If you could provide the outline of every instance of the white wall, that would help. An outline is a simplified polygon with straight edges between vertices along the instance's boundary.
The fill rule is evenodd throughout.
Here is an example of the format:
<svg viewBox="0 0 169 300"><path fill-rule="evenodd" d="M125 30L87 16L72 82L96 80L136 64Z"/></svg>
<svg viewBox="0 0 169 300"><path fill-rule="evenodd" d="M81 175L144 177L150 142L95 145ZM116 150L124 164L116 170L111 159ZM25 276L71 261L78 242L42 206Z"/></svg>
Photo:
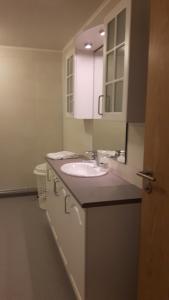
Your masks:
<svg viewBox="0 0 169 300"><path fill-rule="evenodd" d="M16 48L0 47L0 190L5 189L19 188L35 186L35 178L32 174L34 167L38 164L44 162L44 157L46 153L62 149L62 128L61 87L62 83L61 76L61 53L57 52L36 51Z"/></svg>

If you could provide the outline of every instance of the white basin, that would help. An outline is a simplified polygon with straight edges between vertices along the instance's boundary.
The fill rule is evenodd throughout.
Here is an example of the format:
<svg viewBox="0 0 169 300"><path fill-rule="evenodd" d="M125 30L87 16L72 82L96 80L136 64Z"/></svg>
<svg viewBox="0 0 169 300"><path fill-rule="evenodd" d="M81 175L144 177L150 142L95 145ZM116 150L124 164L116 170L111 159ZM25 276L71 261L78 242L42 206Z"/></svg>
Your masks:
<svg viewBox="0 0 169 300"><path fill-rule="evenodd" d="M105 175L108 171L108 170L98 166L93 163L81 162L74 162L72 163L67 163L61 166L61 170L65 173L69 175L77 176L82 177L95 177Z"/></svg>

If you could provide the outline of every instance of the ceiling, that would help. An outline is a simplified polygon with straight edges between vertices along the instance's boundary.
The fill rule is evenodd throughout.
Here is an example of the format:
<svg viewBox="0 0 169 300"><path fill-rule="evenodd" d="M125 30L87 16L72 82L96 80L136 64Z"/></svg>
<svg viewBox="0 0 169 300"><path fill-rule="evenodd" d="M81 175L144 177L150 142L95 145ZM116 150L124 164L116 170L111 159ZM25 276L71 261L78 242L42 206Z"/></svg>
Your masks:
<svg viewBox="0 0 169 300"><path fill-rule="evenodd" d="M45 49L61 50L90 16L94 13L96 9L104 0L0 0L0 45L22 47L27 47Z"/></svg>

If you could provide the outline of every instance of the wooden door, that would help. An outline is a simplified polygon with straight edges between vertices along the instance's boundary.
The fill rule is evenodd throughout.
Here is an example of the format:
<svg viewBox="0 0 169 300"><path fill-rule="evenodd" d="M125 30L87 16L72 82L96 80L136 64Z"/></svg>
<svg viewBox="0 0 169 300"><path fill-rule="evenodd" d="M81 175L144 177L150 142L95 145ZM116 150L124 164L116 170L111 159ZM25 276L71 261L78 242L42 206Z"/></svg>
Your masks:
<svg viewBox="0 0 169 300"><path fill-rule="evenodd" d="M169 0L150 0L150 35L149 58L148 87L147 99L146 118L145 147L145 153L144 168L147 170L152 170L156 180L152 185L153 189L151 194L144 192L142 207L141 222L141 241L140 248L138 300L169 300Z"/></svg>

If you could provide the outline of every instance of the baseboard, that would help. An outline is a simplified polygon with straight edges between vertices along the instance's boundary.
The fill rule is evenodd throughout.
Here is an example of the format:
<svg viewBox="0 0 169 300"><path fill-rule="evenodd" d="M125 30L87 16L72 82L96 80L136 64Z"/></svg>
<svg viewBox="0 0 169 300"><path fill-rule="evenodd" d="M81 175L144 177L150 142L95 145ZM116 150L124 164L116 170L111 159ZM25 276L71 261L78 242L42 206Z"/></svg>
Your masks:
<svg viewBox="0 0 169 300"><path fill-rule="evenodd" d="M20 189L15 189L9 190L11 189L5 190L0 190L0 198L11 197L27 196L32 195L36 195L37 197L37 189L35 188L24 188Z"/></svg>

